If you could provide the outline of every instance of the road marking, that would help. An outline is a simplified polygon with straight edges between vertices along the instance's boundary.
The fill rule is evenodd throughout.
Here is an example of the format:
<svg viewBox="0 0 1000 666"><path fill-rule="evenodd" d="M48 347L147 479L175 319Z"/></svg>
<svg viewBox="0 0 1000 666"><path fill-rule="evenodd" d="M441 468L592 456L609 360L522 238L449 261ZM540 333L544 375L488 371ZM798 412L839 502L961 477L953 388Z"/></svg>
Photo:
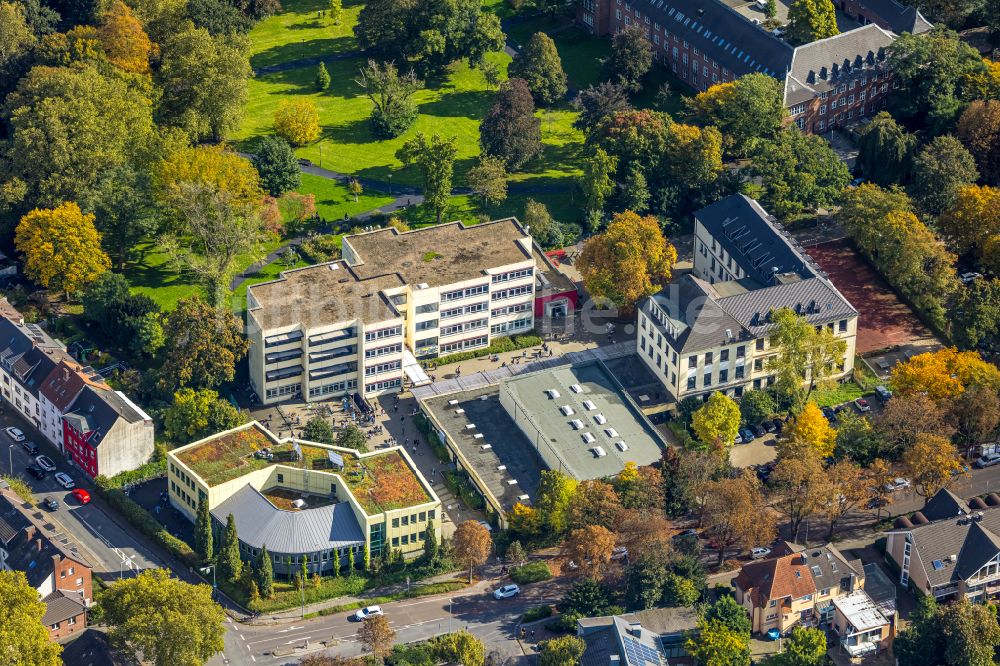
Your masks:
<svg viewBox="0 0 1000 666"><path fill-rule="evenodd" d="M252 654L250 654L251 658L253 662L256 662L256 659L254 655Z"/></svg>
<svg viewBox="0 0 1000 666"><path fill-rule="evenodd" d="M267 638L263 638L259 640L246 642L247 647L248 646L256 644L265 643L281 640L292 637L290 635L281 636L273 635ZM313 631L313 629L308 629L307 632Z"/></svg>
<svg viewBox="0 0 1000 666"><path fill-rule="evenodd" d="M297 639L291 640L286 642L286 644L291 644L299 642L299 640L307 640L312 637L311 636L310 634L310 636L306 636L299 639Z"/></svg>
<svg viewBox="0 0 1000 666"><path fill-rule="evenodd" d="M305 627L301 626L293 626L283 630L279 630L279 631L275 633L286 633L297 629L301 629Z"/></svg>
<svg viewBox="0 0 1000 666"><path fill-rule="evenodd" d="M245 639L242 633L240 633L238 634L241 640L245 641Z"/></svg>

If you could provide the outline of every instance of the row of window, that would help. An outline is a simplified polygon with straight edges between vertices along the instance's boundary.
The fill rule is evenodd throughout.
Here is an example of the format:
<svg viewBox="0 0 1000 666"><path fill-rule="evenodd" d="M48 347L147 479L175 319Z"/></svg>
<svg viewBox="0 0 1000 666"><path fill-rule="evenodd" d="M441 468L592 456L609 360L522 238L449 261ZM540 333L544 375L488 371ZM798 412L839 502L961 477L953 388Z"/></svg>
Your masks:
<svg viewBox="0 0 1000 666"><path fill-rule="evenodd" d="M356 334L355 328L350 328L342 329L332 332L328 332L311 336L308 341L309 346L317 346L327 344L339 340L353 338Z"/></svg>
<svg viewBox="0 0 1000 666"><path fill-rule="evenodd" d="M495 324L491 326L491 334L496 335L523 330L531 327L533 322L533 318L529 316L529 317L517 319L509 322Z"/></svg>
<svg viewBox="0 0 1000 666"><path fill-rule="evenodd" d="M533 285L523 285L493 292L490 298L494 301L507 299L522 295L531 293L533 290Z"/></svg>
<svg viewBox="0 0 1000 666"><path fill-rule="evenodd" d="M301 349L293 349L289 350L269 353L265 354L265 364L272 364L300 358L303 353Z"/></svg>
<svg viewBox="0 0 1000 666"><path fill-rule="evenodd" d="M493 284L501 283L523 278L530 277L533 273L533 268L526 268L499 274L496 274L492 276L491 280Z"/></svg>
<svg viewBox="0 0 1000 666"><path fill-rule="evenodd" d="M470 287L449 292L442 293L441 298L441 302L448 302L487 293L489 290L489 284L483 284Z"/></svg>
<svg viewBox="0 0 1000 666"><path fill-rule="evenodd" d="M352 380L334 382L320 386L312 387L309 390L309 396L312 398L342 392L349 391L355 389L357 385L357 379L350 379Z"/></svg>
<svg viewBox="0 0 1000 666"><path fill-rule="evenodd" d="M443 353L472 349L488 345L488 336L480 336L474 338L442 344L440 350Z"/></svg>
<svg viewBox="0 0 1000 666"><path fill-rule="evenodd" d="M433 521L435 517L435 510L431 509L429 512L423 511L393 518L391 524L393 528L397 528L401 526L406 526L412 524L419 524L424 525L428 519Z"/></svg>
<svg viewBox="0 0 1000 666"><path fill-rule="evenodd" d="M354 356L356 353L356 346L352 345L340 347L325 351L310 353L308 357L310 364L327 361L347 356Z"/></svg>
<svg viewBox="0 0 1000 666"><path fill-rule="evenodd" d="M376 341L377 340L400 336L402 332L401 326L393 326L385 328L366 332L365 337L366 342Z"/></svg>
<svg viewBox="0 0 1000 666"><path fill-rule="evenodd" d="M492 309L491 314L492 317L496 317L525 312L532 308L532 303L520 303L518 304Z"/></svg>
<svg viewBox="0 0 1000 666"><path fill-rule="evenodd" d="M291 332L276 335L265 338L265 347L279 346L299 341L304 337L303 333L300 331L293 331Z"/></svg>
<svg viewBox="0 0 1000 666"><path fill-rule="evenodd" d="M401 386L401 379L397 378L389 380L366 384L365 389L367 393L371 393L398 388Z"/></svg>
<svg viewBox="0 0 1000 666"><path fill-rule="evenodd" d="M475 303L442 311L441 310L440 317L442 319L447 319L474 313L482 312L486 310L489 302L485 301Z"/></svg>
<svg viewBox="0 0 1000 666"><path fill-rule="evenodd" d="M368 377L398 370L401 368L401 361L397 360L395 361L369 366L365 368L365 376Z"/></svg>
<svg viewBox="0 0 1000 666"><path fill-rule="evenodd" d="M274 388L270 388L266 390L266 398L269 399L301 394L301 387L298 383L293 385L287 385Z"/></svg>
<svg viewBox="0 0 1000 666"><path fill-rule="evenodd" d="M442 327L440 333L441 337L443 337L458 334L466 331L484 328L488 325L489 320L484 318L456 324L448 326Z"/></svg>
<svg viewBox="0 0 1000 666"><path fill-rule="evenodd" d="M396 343L394 344L388 345L365 350L365 358L374 358L395 353L399 353L402 349L402 343Z"/></svg>
<svg viewBox="0 0 1000 666"><path fill-rule="evenodd" d="M275 381L285 379L302 375L303 369L301 365L297 365L292 367L267 371L265 375L266 381Z"/></svg>

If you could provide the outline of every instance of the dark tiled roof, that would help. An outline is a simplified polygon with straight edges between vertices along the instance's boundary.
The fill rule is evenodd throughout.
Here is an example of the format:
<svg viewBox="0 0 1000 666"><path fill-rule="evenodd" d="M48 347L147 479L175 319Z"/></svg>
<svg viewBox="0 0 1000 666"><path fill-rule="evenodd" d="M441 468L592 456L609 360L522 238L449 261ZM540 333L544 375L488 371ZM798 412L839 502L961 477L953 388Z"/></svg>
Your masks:
<svg viewBox="0 0 1000 666"><path fill-rule="evenodd" d="M892 44L896 37L873 23L838 35L797 47L786 82L786 105L797 102L805 90L811 98L814 94L831 91L848 76L861 69L875 70L882 67L886 57L886 48Z"/></svg>
<svg viewBox="0 0 1000 666"><path fill-rule="evenodd" d="M788 308L803 316L812 324L818 325L856 316L857 312L827 280L817 277L760 289L718 299L717 304L755 336L762 336L771 326L767 318L769 310Z"/></svg>
<svg viewBox="0 0 1000 666"><path fill-rule="evenodd" d="M893 32L898 33L908 32L915 34L920 34L931 30L933 26L915 7L901 3L896 0L861 0L859 4L885 21Z"/></svg>
<svg viewBox="0 0 1000 666"><path fill-rule="evenodd" d="M60 590L56 590L45 597L41 600L46 604L46 609L42 619L42 624L47 627L60 622L79 616L85 612L85 605L78 599L79 595L70 595Z"/></svg>
<svg viewBox="0 0 1000 666"><path fill-rule="evenodd" d="M951 491L944 488L927 501L921 512L930 521L935 521L950 518L954 518L960 515L967 514L971 511L969 504Z"/></svg>
<svg viewBox="0 0 1000 666"><path fill-rule="evenodd" d="M4 499L0 499L0 544L7 546L23 531L32 525L27 517L12 504Z"/></svg>
<svg viewBox="0 0 1000 666"><path fill-rule="evenodd" d="M648 314L651 309L651 302L655 302L673 321L670 328L659 323L654 315L649 317L659 331L670 340L671 347L679 352L693 351L718 347L734 340L749 338L748 332L738 320L717 304L713 297L714 291L707 282L688 274L681 277L678 282L667 286L643 305ZM726 330L732 334L732 339L727 339Z"/></svg>
<svg viewBox="0 0 1000 666"><path fill-rule="evenodd" d="M106 633L95 629L89 628L68 644L64 646L62 654L63 663L67 666L115 666L119 664L133 664L135 659L122 659L113 651Z"/></svg>
<svg viewBox="0 0 1000 666"><path fill-rule="evenodd" d="M87 441L93 445L99 445L102 438L108 434L120 418L130 423L147 420L150 418L116 391L87 384L83 389L74 403L71 411L64 415L64 419L77 431L84 434L94 433Z"/></svg>
<svg viewBox="0 0 1000 666"><path fill-rule="evenodd" d="M864 569L860 560L849 561L833 545L827 545L819 548L807 548L803 553L817 589L838 588L846 591L850 589L850 578L852 573L859 582L864 576Z"/></svg>

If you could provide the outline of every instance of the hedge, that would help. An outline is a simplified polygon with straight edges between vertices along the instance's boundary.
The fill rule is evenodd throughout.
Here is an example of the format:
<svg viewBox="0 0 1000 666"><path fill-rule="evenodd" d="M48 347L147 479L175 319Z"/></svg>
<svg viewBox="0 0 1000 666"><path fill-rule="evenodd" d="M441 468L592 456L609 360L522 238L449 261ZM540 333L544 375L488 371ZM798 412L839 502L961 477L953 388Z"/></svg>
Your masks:
<svg viewBox="0 0 1000 666"><path fill-rule="evenodd" d="M495 339L492 344L485 348L443 356L433 361L436 366L440 366L487 356L524 349L542 345L542 339L533 330L521 335L510 337L503 337Z"/></svg>
<svg viewBox="0 0 1000 666"><path fill-rule="evenodd" d="M129 523L190 566L196 566L199 562L199 558L188 544L169 533L166 528L152 517L144 508L129 497L121 490L113 488L105 488L100 484L96 484L96 491L127 519Z"/></svg>
<svg viewBox="0 0 1000 666"><path fill-rule="evenodd" d="M483 498L473 487L470 481L465 477L463 473L451 470L443 470L442 473L445 484L453 494L459 496L468 507L478 510L485 506L485 502Z"/></svg>
<svg viewBox="0 0 1000 666"><path fill-rule="evenodd" d="M528 609L524 614L522 618L522 623L528 623L543 619L551 616L553 612L551 606L539 606Z"/></svg>
<svg viewBox="0 0 1000 666"><path fill-rule="evenodd" d="M414 423L424 436L438 460L444 463L450 462L451 460L448 450L442 442L431 421L422 412L418 412L414 418Z"/></svg>
<svg viewBox="0 0 1000 666"><path fill-rule="evenodd" d="M126 470L110 478L100 474L95 480L96 484L106 490L120 489L126 486L140 483L164 476L166 473L166 459L156 461L144 464L133 470Z"/></svg>
<svg viewBox="0 0 1000 666"><path fill-rule="evenodd" d="M552 575L551 571L546 563L542 561L534 561L526 564L520 567L512 569L510 573L511 578L518 584L525 584L543 581L551 579Z"/></svg>

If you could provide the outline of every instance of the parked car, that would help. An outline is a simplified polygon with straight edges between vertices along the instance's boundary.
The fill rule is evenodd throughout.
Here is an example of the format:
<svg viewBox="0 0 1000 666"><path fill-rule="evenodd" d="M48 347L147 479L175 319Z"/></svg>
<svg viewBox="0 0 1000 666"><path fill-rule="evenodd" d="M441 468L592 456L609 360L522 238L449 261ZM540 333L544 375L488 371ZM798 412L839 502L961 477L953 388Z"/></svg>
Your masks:
<svg viewBox="0 0 1000 666"><path fill-rule="evenodd" d="M56 470L56 465L51 459L44 455L40 455L35 458L36 463L45 471L52 472Z"/></svg>
<svg viewBox="0 0 1000 666"><path fill-rule="evenodd" d="M610 559L614 561L627 559L628 555L628 551L626 547L622 546L614 547Z"/></svg>
<svg viewBox="0 0 1000 666"><path fill-rule="evenodd" d="M904 478L896 478L884 486L887 491L892 492L910 487L910 481Z"/></svg>
<svg viewBox="0 0 1000 666"><path fill-rule="evenodd" d="M754 433L756 437L764 437L767 433L766 429L760 424L758 424L751 427L751 428Z"/></svg>
<svg viewBox="0 0 1000 666"><path fill-rule="evenodd" d="M982 469L1000 464L1000 454L996 453L987 453L974 461L973 466L977 469Z"/></svg>
<svg viewBox="0 0 1000 666"><path fill-rule="evenodd" d="M480 525L484 527L488 532L492 532L493 530L492 526L487 522L485 521L479 520L481 521L477 521Z"/></svg>
<svg viewBox="0 0 1000 666"><path fill-rule="evenodd" d="M91 500L90 494L87 490L80 488L75 488L72 492L73 497L82 504L89 504Z"/></svg>
<svg viewBox="0 0 1000 666"><path fill-rule="evenodd" d="M761 424L767 433L775 433L778 429L778 421L769 420L765 420Z"/></svg>
<svg viewBox="0 0 1000 666"><path fill-rule="evenodd" d="M66 489L71 489L75 487L75 484L71 477L66 474L62 472L59 472L54 475L54 478L59 485Z"/></svg>
<svg viewBox="0 0 1000 666"><path fill-rule="evenodd" d="M781 419L773 419L772 423L775 429L776 433L781 434L783 429L784 423Z"/></svg>
<svg viewBox="0 0 1000 666"><path fill-rule="evenodd" d="M961 463L958 469L952 471L951 474L953 477L958 476L962 474L967 474L970 470L969 466Z"/></svg>
<svg viewBox="0 0 1000 666"><path fill-rule="evenodd" d="M964 285L969 285L974 281L983 277L981 273L975 272L966 272L959 275L960 282Z"/></svg>
<svg viewBox="0 0 1000 666"><path fill-rule="evenodd" d="M854 404L859 411L863 413L871 411L871 407L867 400L860 397L854 400Z"/></svg>
<svg viewBox="0 0 1000 666"><path fill-rule="evenodd" d="M21 441L21 445L26 451L30 455L36 455L39 451L38 446L34 442L29 440Z"/></svg>
<svg viewBox="0 0 1000 666"><path fill-rule="evenodd" d="M832 421L836 420L836 415L834 411L831 407L826 406L821 408L822 413L826 417L828 421Z"/></svg>
<svg viewBox="0 0 1000 666"><path fill-rule="evenodd" d="M369 617L385 615L383 611L379 605L372 605L357 610L352 617L357 621L362 621Z"/></svg>
<svg viewBox="0 0 1000 666"><path fill-rule="evenodd" d="M766 558L771 553L771 549L767 547L756 547L751 550L751 559L755 560L762 559Z"/></svg>
<svg viewBox="0 0 1000 666"><path fill-rule="evenodd" d="M498 600L517 596L521 592L517 584L508 584L496 589L493 593L494 598Z"/></svg>
<svg viewBox="0 0 1000 666"><path fill-rule="evenodd" d="M46 475L44 471L38 467L34 466L29 466L25 469L29 474L37 480L41 480L45 478Z"/></svg>
<svg viewBox="0 0 1000 666"><path fill-rule="evenodd" d="M25 440L25 436L23 432L19 429L15 427L8 427L4 429L8 436L16 442L22 442Z"/></svg>
<svg viewBox="0 0 1000 666"><path fill-rule="evenodd" d="M882 402L887 402L893 395L891 391L887 387L880 385L875 387L875 392Z"/></svg>
<svg viewBox="0 0 1000 666"><path fill-rule="evenodd" d="M43 503L46 508L51 511L55 511L59 508L59 504L57 500L56 500L50 496L44 497Z"/></svg>
<svg viewBox="0 0 1000 666"><path fill-rule="evenodd" d="M742 435L738 432L734 440L734 445L738 445L743 443L743 439Z"/></svg>
<svg viewBox="0 0 1000 666"><path fill-rule="evenodd" d="M693 528L688 528L672 536L672 539L677 540L684 538L691 537L698 538L698 533L697 529Z"/></svg>
<svg viewBox="0 0 1000 666"><path fill-rule="evenodd" d="M884 506L888 504L888 502L885 498L879 497L874 497L870 499L866 505L866 508L871 509L876 509Z"/></svg>
<svg viewBox="0 0 1000 666"><path fill-rule="evenodd" d="M744 442L748 443L754 440L755 438L753 431L746 427L744 427L739 429L739 432L742 437Z"/></svg>
<svg viewBox="0 0 1000 666"><path fill-rule="evenodd" d="M776 460L756 466L756 473L759 479L762 483L766 483L776 466Z"/></svg>

